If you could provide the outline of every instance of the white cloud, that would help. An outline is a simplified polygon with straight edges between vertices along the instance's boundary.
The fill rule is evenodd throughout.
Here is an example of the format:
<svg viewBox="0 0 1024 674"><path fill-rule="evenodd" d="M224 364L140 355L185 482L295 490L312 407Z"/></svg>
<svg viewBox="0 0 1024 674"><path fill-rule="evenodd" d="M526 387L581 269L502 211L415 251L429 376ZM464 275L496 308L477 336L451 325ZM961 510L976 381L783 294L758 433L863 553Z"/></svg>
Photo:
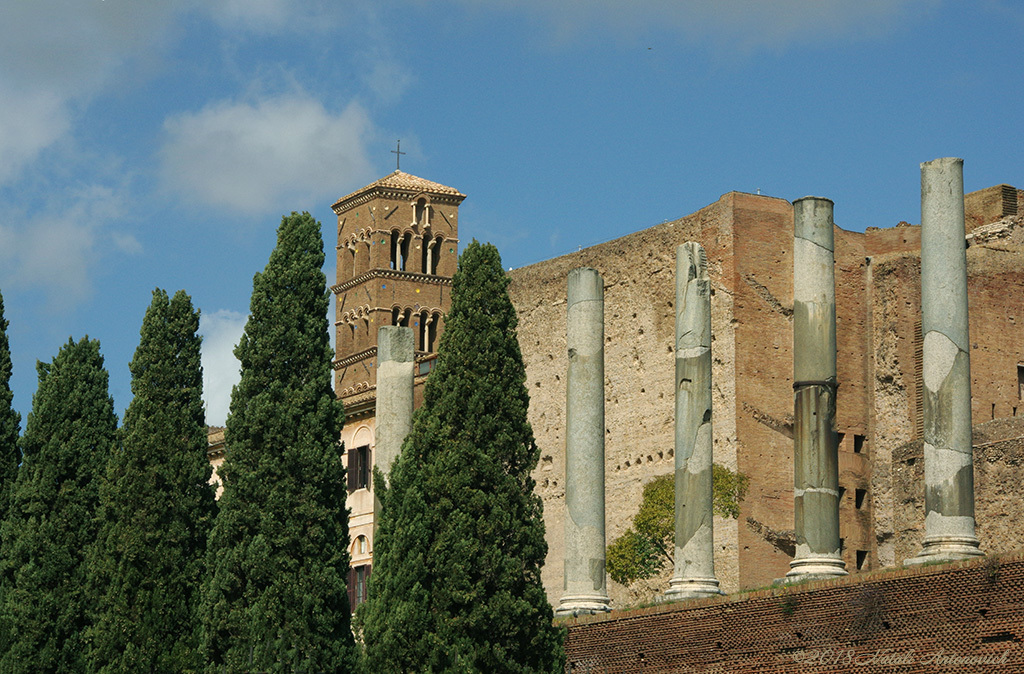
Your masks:
<svg viewBox="0 0 1024 674"><path fill-rule="evenodd" d="M61 0L39 0L31 2L0 2L0 127L0 184L13 180L46 149L71 132L76 106L84 105L118 77L122 68L130 62L137 66L146 63L166 37L174 14L169 5L145 2L84 2L68 3Z"/></svg>
<svg viewBox="0 0 1024 674"><path fill-rule="evenodd" d="M114 245L120 251L130 255L137 255L143 253L143 246L133 234L121 232L111 232L110 235Z"/></svg>
<svg viewBox="0 0 1024 674"><path fill-rule="evenodd" d="M164 127L166 138L160 152L161 174L165 186L181 193L187 198L234 211L256 214L289 207L284 200L311 200L335 196L339 185L365 181L373 172L366 153L366 144L374 132L367 114L359 104L353 103L338 113L330 112L318 101L304 94L268 98L254 102L216 102L195 113L186 113L166 119Z"/></svg>
<svg viewBox="0 0 1024 674"><path fill-rule="evenodd" d="M230 28L240 28L256 33L289 32L304 32L314 30L321 30L333 24L349 3L342 3L335 0L216 0L212 2L208 0L200 5L222 24Z"/></svg>
<svg viewBox="0 0 1024 674"><path fill-rule="evenodd" d="M79 0L14 0L0 3L0 137L0 185L17 177L41 152L74 131L72 122L77 112L99 94L114 86L123 87L129 76L159 67L163 49L184 34L175 30L181 17L194 12L213 18L225 28L259 34L319 30L335 24L341 13L337 5L321 0L168 0L160 2L125 0Z"/></svg>
<svg viewBox="0 0 1024 674"><path fill-rule="evenodd" d="M76 190L66 197L52 202L43 211L24 222L17 212L6 213L0 223L0 284L13 287L39 286L48 289L52 304L59 308L87 296L91 290L89 272L102 253L96 248L99 235L108 222L123 217L125 206L121 193L107 186L93 185Z"/></svg>
<svg viewBox="0 0 1024 674"><path fill-rule="evenodd" d="M247 319L246 315L234 311L222 309L214 312L201 314L199 332L203 337L201 358L203 371L204 400L206 404L206 420L209 425L224 426L228 414L232 389L240 381L240 364L233 352L243 332Z"/></svg>
<svg viewBox="0 0 1024 674"><path fill-rule="evenodd" d="M14 87L0 83L0 156L3 160L0 164L0 185L18 176L22 169L38 156L40 152L64 135L70 129L70 117L65 100L54 92L41 90L16 92Z"/></svg>
<svg viewBox="0 0 1024 674"><path fill-rule="evenodd" d="M612 31L614 35L629 37L652 30L668 30L680 33L693 40L730 50L744 51L756 48L783 48L795 43L814 44L845 37L858 37L883 33L904 18L941 4L942 0L794 0L714 0L638 0L628 3L617 0L564 0L560 3L543 0L460 0L465 4L492 8L496 6L539 13L550 23L559 37L569 39L592 38L591 31L596 28Z"/></svg>

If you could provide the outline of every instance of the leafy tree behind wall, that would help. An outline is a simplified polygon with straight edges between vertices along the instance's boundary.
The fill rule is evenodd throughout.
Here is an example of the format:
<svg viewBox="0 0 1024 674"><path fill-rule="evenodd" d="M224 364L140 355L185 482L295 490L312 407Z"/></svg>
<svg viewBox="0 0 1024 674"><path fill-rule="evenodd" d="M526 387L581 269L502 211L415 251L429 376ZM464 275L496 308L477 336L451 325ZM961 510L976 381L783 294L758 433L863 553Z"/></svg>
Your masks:
<svg viewBox="0 0 1024 674"><path fill-rule="evenodd" d="M629 529L607 547L606 554L606 567L612 580L623 585L629 585L641 579L652 578L673 563L675 526L675 494L674 473L657 477L644 487L641 505ZM736 519L739 515L739 503L744 499L750 478L718 464L713 464L713 509L715 515Z"/></svg>
<svg viewBox="0 0 1024 674"><path fill-rule="evenodd" d="M369 671L394 672L482 671L491 672L561 672L564 665L563 631L552 623L553 615L539 577L546 552L541 502L530 474L540 457L527 416L528 399L524 367L516 335L517 316L507 294L508 283L496 248L474 242L462 253L453 283L452 305L438 351L438 361L426 384L423 405L415 416L413 429L391 471L389 488L375 483L383 504L374 547L375 564L367 602L360 607Z"/></svg>
<svg viewBox="0 0 1024 674"><path fill-rule="evenodd" d="M204 572L206 539L216 507L210 479L203 405L200 357L199 316L186 292L180 290L171 300L163 290L156 290L143 322L140 343L131 362L133 400L125 414L121 449L112 456L100 487L99 538L90 555L90 587L97 604L90 635L90 665L96 672L179 672L199 669L196 622L199 591Z"/></svg>
<svg viewBox="0 0 1024 674"><path fill-rule="evenodd" d="M277 244L264 271L254 278L249 320L235 353L241 363L242 378L233 392L226 432L227 458L218 473L225 485L208 549L208 585L203 605L204 649L211 671L350 671L356 660L346 588L349 540L343 451L339 441L344 414L333 392L327 317L329 302L322 268L324 255L319 223L307 213L293 214L281 220Z"/></svg>
<svg viewBox="0 0 1024 674"><path fill-rule="evenodd" d="M3 526L3 549L0 553L8 586L3 607L5 622L13 628L11 643L0 661L0 672L84 672L84 632L87 622L85 551L97 536L95 515L101 473L116 444L117 423L98 341L86 339L66 343L51 364L39 363L39 383L22 441L23 463L16 481L8 518Z"/></svg>

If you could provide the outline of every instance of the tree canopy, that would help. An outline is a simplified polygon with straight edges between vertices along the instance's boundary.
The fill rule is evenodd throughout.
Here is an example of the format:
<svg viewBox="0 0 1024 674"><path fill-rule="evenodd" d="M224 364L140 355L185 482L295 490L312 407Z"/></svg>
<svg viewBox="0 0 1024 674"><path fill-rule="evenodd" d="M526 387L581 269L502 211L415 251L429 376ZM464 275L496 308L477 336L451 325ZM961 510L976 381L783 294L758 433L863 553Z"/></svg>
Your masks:
<svg viewBox="0 0 1024 674"><path fill-rule="evenodd" d="M675 527L675 474L667 474L655 478L644 486L641 504L628 530L609 545L606 551L606 568L612 580L623 585L629 585L641 579L652 578L673 563ZM713 505L714 515L736 519L739 515L739 504L745 496L749 479L746 475L734 472L718 464L713 464Z"/></svg>
<svg viewBox="0 0 1024 674"><path fill-rule="evenodd" d="M561 671L564 666L563 631L552 623L553 614L539 576L547 550L541 504L530 475L540 456L527 418L528 394L525 385L525 371L516 334L517 317L507 293L508 282L495 247L472 242L462 254L453 281L452 304L439 345L437 363L426 383L423 404L414 417L413 429L391 471L386 489L379 479L375 487L383 503L374 544L374 565L367 602L359 608L369 670L384 672L430 672L453 671L522 672Z"/></svg>
<svg viewBox="0 0 1024 674"><path fill-rule="evenodd" d="M124 417L121 449L112 455L100 488L99 537L90 554L90 586L97 604L90 633L90 667L97 672L156 672L195 671L201 665L198 656L197 603L205 569L206 540L215 512L214 492L211 487L202 396L202 372L200 361L199 315L185 291L178 291L170 301L166 292L158 289L144 317L139 345L131 363L133 399Z"/></svg>
<svg viewBox="0 0 1024 674"><path fill-rule="evenodd" d="M9 324L4 315L3 298L0 294L0 523L6 518L10 495L20 461L20 457L17 445L20 426L20 416L13 408L13 393L10 387L10 381L12 374L12 362L7 331Z"/></svg>
<svg viewBox="0 0 1024 674"><path fill-rule="evenodd" d="M307 213L294 213L282 219L276 246L264 271L254 277L249 319L235 354L241 362L241 379L233 392L226 432L226 460L217 473L225 486L208 548L208 585L203 606L204 650L211 671L350 671L357 663L346 588L349 559L344 457L339 438L344 414L334 395L327 318L329 300L322 268L324 255L319 223Z"/></svg>
<svg viewBox="0 0 1024 674"><path fill-rule="evenodd" d="M13 673L83 671L85 647L83 636L88 621L85 552L97 536L96 511L101 473L116 444L117 423L98 341L86 339L65 344L51 363L38 363L39 383L22 442L23 461L15 485L8 517L3 526L2 564L5 584L4 621L12 629L10 645L0 662L0 670Z"/></svg>

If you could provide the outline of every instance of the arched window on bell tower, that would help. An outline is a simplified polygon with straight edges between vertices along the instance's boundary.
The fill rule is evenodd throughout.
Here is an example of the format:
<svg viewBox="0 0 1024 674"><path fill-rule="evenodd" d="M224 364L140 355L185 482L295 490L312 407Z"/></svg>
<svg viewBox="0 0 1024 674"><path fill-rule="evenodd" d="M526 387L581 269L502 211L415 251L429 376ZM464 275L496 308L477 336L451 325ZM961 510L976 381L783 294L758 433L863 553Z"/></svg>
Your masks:
<svg viewBox="0 0 1024 674"><path fill-rule="evenodd" d="M437 275L437 271L443 243L443 237L439 235L431 243L432 253L430 259L431 260L430 269L427 273L433 275Z"/></svg>
<svg viewBox="0 0 1024 674"><path fill-rule="evenodd" d="M430 227L430 205L425 197L420 197L414 204L414 220L413 224L422 227Z"/></svg>
<svg viewBox="0 0 1024 674"><path fill-rule="evenodd" d="M404 309L395 306L392 311L392 326L409 327L411 312L408 308Z"/></svg>
<svg viewBox="0 0 1024 674"><path fill-rule="evenodd" d="M431 274L430 270L432 265L432 256L433 252L432 247L432 241L430 237L430 230L428 229L424 231L421 240L421 271L425 274Z"/></svg>
<svg viewBox="0 0 1024 674"><path fill-rule="evenodd" d="M401 237L400 233L397 229L390 232L390 240L389 244L390 250L390 269L395 270L400 269L401 254L400 250L401 242Z"/></svg>
<svg viewBox="0 0 1024 674"><path fill-rule="evenodd" d="M439 323L441 316L440 312L436 312L432 314L427 322L426 339L423 350L429 352L434 352L436 344L438 323Z"/></svg>
<svg viewBox="0 0 1024 674"><path fill-rule="evenodd" d="M401 238L399 246L400 262L400 270L405 271L409 271L409 259L412 236L411 232L406 232Z"/></svg>

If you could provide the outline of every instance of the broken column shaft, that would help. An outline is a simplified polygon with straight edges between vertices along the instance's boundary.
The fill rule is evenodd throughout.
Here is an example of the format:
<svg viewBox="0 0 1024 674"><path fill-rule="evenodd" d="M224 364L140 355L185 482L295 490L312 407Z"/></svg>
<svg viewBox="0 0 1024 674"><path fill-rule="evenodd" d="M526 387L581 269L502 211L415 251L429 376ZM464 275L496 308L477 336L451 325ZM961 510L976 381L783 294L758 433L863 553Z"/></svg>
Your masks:
<svg viewBox="0 0 1024 674"><path fill-rule="evenodd" d="M922 207L921 257L922 334L923 338L923 406L925 501L925 535L921 552L907 563L962 559L982 555L975 531L967 279L962 158L942 158L921 164L921 201Z"/></svg>
<svg viewBox="0 0 1024 674"><path fill-rule="evenodd" d="M377 352L375 431L375 464L385 476L389 473L392 464L399 454L403 443L412 428L414 371L414 341L412 328L393 326L384 326L378 329Z"/></svg>
<svg viewBox="0 0 1024 674"><path fill-rule="evenodd" d="M710 286L705 251L698 243L688 242L677 247L676 282L676 330L675 367L676 402L675 417L675 524L674 573L665 597L669 600L722 594L714 570L712 448L711 323Z"/></svg>
<svg viewBox="0 0 1024 674"><path fill-rule="evenodd" d="M835 425L837 384L836 371L836 327L834 261L833 201L824 198L806 197L793 202L795 227L794 250L794 509L796 554L787 577L792 580L847 575L842 558L839 529L838 440Z"/></svg>
<svg viewBox="0 0 1024 674"><path fill-rule="evenodd" d="M604 350L603 281L596 269L576 268L568 273L567 343L568 355L566 422L566 494L564 592L556 612L559 616L609 611L605 566L605 497Z"/></svg>

